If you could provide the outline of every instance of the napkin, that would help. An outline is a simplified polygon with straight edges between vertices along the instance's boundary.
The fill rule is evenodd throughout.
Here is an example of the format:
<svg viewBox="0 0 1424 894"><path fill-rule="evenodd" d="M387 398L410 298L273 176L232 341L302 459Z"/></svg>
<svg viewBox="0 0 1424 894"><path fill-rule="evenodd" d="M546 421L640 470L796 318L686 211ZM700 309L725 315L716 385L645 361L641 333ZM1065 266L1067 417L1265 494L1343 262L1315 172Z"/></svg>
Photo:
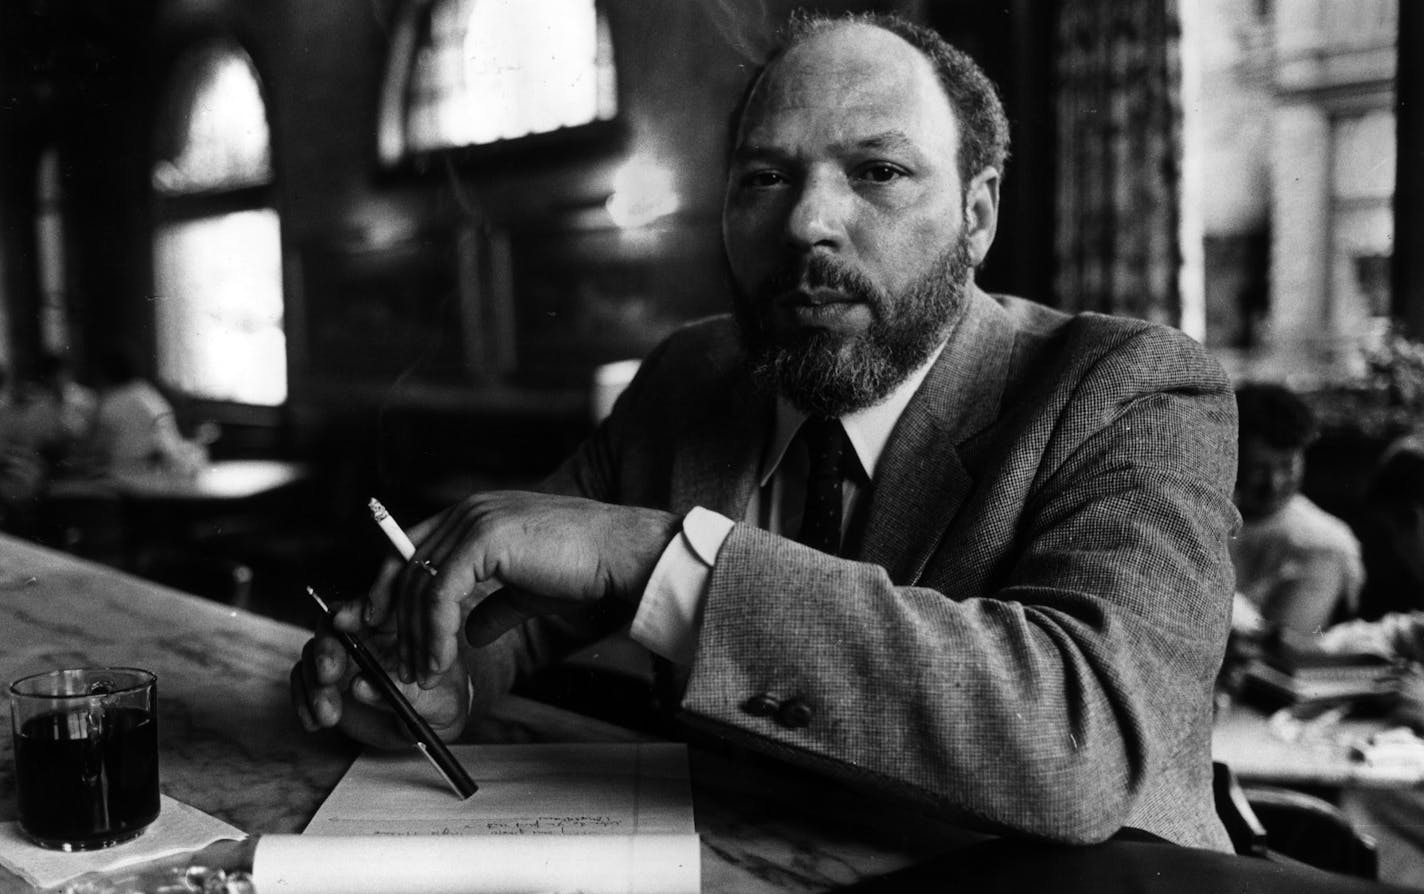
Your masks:
<svg viewBox="0 0 1424 894"><path fill-rule="evenodd" d="M42 848L29 841L20 830L17 822L0 823L0 864L38 888L52 888L83 874L93 872L108 872L124 867L196 850L222 839L242 839L246 834L230 825L177 799L161 794L160 816L138 837L125 843L94 851L66 852Z"/></svg>

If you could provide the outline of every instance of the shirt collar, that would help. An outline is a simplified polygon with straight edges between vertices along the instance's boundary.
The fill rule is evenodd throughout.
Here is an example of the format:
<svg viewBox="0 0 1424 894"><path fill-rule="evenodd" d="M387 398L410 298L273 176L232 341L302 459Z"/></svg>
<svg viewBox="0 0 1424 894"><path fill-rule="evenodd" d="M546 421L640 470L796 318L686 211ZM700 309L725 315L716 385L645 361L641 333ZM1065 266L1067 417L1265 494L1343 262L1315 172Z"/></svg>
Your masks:
<svg viewBox="0 0 1424 894"><path fill-rule="evenodd" d="M840 421L867 477L873 479L877 465L895 425L922 382L943 351L946 343L942 341L929 358L896 386L881 402L841 417ZM791 441L807 416L778 395L773 433L763 453L758 483L764 487L778 470Z"/></svg>

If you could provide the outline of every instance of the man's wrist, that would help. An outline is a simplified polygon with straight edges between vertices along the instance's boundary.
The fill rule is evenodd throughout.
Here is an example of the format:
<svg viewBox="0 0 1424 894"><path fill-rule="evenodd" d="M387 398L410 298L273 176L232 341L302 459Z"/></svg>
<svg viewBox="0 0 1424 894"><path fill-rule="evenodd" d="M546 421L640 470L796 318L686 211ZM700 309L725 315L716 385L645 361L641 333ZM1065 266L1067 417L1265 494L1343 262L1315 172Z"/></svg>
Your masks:
<svg viewBox="0 0 1424 894"><path fill-rule="evenodd" d="M629 540L638 545L638 573L632 585L617 596L635 608L640 604L644 593L657 565L670 543L682 533L682 518L670 512L660 510L644 509L639 512L637 531Z"/></svg>
<svg viewBox="0 0 1424 894"><path fill-rule="evenodd" d="M653 652L678 664L692 664L707 583L721 545L735 525L730 519L700 507L694 507L680 522L681 533L669 542L654 571L632 623L630 633L633 639Z"/></svg>

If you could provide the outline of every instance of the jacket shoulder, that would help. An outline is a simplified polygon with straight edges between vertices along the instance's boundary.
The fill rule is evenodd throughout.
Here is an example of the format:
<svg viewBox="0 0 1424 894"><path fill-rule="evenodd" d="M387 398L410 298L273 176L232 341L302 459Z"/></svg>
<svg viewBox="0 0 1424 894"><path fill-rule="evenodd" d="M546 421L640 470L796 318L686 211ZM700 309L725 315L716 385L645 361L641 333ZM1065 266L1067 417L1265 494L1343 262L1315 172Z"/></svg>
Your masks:
<svg viewBox="0 0 1424 894"><path fill-rule="evenodd" d="M1093 312L1069 313L1014 296L994 295L995 300L1011 320L1016 332L1016 351L1020 366L1078 368L1081 374L1140 391L1177 390L1229 393L1232 384L1219 362L1196 341L1174 327L1139 319Z"/></svg>

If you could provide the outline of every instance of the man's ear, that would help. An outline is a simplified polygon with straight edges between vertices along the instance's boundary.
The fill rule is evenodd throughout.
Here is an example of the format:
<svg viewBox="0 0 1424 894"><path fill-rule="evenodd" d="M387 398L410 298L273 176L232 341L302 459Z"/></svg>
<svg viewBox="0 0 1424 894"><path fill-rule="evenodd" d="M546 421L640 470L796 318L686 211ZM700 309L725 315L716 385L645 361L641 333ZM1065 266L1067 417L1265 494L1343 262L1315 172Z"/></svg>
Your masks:
<svg viewBox="0 0 1424 894"><path fill-rule="evenodd" d="M1000 174L996 168L986 167L970 181L965 191L965 233L972 265L976 267L983 263L996 234L999 199Z"/></svg>

